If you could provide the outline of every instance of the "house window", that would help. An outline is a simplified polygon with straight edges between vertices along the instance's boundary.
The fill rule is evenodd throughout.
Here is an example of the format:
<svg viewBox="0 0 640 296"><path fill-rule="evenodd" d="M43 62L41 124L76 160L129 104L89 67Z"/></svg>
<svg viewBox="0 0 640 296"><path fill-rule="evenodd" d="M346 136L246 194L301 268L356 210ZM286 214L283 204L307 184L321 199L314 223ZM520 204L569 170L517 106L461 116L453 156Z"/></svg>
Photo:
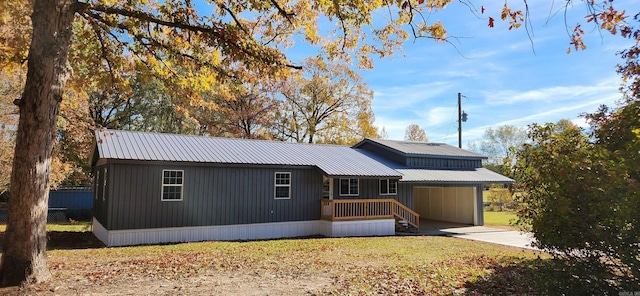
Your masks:
<svg viewBox="0 0 640 296"><path fill-rule="evenodd" d="M290 199L291 183L291 173L287 172L275 172L275 199Z"/></svg>
<svg viewBox="0 0 640 296"><path fill-rule="evenodd" d="M162 196L161 201L181 201L183 198L183 178L184 170L163 170Z"/></svg>
<svg viewBox="0 0 640 296"><path fill-rule="evenodd" d="M381 179L380 182L380 195L396 195L397 193L397 183L398 181L394 179Z"/></svg>
<svg viewBox="0 0 640 296"><path fill-rule="evenodd" d="M340 195L343 196L357 196L359 193L359 184L358 179L340 179Z"/></svg>

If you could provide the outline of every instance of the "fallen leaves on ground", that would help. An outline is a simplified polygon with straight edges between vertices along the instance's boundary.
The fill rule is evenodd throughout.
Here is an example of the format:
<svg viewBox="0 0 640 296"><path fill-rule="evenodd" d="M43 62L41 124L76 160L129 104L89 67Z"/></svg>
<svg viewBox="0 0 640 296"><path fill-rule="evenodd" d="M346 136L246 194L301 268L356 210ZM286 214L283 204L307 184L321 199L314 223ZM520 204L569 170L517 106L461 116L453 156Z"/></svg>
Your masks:
<svg viewBox="0 0 640 296"><path fill-rule="evenodd" d="M83 249L79 246L64 246L60 249L48 251L49 266L54 276L45 283L0 292L12 295L57 295L76 294L91 295L114 294L153 294L298 295L380 295L472 294L479 291L472 283L489 279L497 268L519 260L535 258L538 254L528 251L453 238L416 236L412 237L333 238L290 239L246 242L212 242L109 248L91 248ZM80 238L76 241L80 244L92 240ZM528 291L523 288L512 291Z"/></svg>

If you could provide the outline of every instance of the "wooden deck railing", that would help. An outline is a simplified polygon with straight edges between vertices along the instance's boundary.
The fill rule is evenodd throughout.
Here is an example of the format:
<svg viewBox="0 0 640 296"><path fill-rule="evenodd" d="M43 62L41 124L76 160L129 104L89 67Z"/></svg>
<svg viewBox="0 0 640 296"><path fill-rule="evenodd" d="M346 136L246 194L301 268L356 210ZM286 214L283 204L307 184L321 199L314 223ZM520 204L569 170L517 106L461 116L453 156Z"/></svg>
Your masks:
<svg viewBox="0 0 640 296"><path fill-rule="evenodd" d="M419 229L419 215L401 203L394 199L358 199L334 200L322 199L322 211L321 215L323 220L334 221L347 221L362 220L381 219L390 218L388 219L398 218Z"/></svg>

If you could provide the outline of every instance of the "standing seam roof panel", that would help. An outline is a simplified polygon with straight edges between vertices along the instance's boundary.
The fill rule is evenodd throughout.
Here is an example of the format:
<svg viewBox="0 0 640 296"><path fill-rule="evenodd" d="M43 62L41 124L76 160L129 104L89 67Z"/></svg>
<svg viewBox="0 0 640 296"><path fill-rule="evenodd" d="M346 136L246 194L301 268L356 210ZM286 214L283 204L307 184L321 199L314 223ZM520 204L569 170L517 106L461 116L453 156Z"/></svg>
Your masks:
<svg viewBox="0 0 640 296"><path fill-rule="evenodd" d="M375 139L366 139L353 146L357 149L365 143L370 143L374 145L394 152L407 157L419 157L430 156L435 157L472 158L476 158L486 159L487 157L483 155L470 151L465 150L457 147L442 143L420 142L402 141Z"/></svg>
<svg viewBox="0 0 640 296"><path fill-rule="evenodd" d="M400 178L400 173L346 146L306 144L257 140L217 138L177 135L107 130L111 134L107 136L100 132L96 132L99 157L103 158L132 160L136 159L168 161L244 164L286 165L297 166L313 166L322 170L325 174L333 176L368 176ZM137 150L135 146L143 148Z"/></svg>
<svg viewBox="0 0 640 296"><path fill-rule="evenodd" d="M141 156L143 155L138 155L138 153L134 147L138 144L134 142L136 140L132 138L127 135L125 135L126 141L119 141L118 144L125 147L119 147L122 152L126 153L125 156L127 156L133 159L141 159L145 160L145 158Z"/></svg>
<svg viewBox="0 0 640 296"><path fill-rule="evenodd" d="M150 135L145 135L145 140L147 140L148 144L148 148L147 148L149 152L147 161L148 160L152 160L150 159L161 157L167 159L165 158L170 158L166 148L166 143L163 143L154 137L148 136Z"/></svg>
<svg viewBox="0 0 640 296"><path fill-rule="evenodd" d="M148 148L152 149L153 153L151 156L151 158L156 157L154 158L162 157L166 157L166 155L163 155L167 152L163 149L163 144L153 137L148 136L149 142L151 142L152 145L153 146Z"/></svg>
<svg viewBox="0 0 640 296"><path fill-rule="evenodd" d="M169 143L174 145L174 152L173 154L177 161L183 161L187 158L186 156L188 155L192 156L192 155L189 150L190 145L191 147L191 142L190 137L186 137L182 138L180 137L176 137L175 141L170 141ZM189 157L192 158L193 160L193 157Z"/></svg>
<svg viewBox="0 0 640 296"><path fill-rule="evenodd" d="M126 150L133 158L147 160L148 157L146 151L141 151L142 147L141 148L141 143L139 142L137 137L126 136L128 141L122 143L126 145Z"/></svg>
<svg viewBox="0 0 640 296"><path fill-rule="evenodd" d="M207 150L203 149L193 149L196 156L196 158L199 162L203 162L205 159L205 155L202 153ZM200 139L196 139L196 146L194 147L204 147L203 143Z"/></svg>
<svg viewBox="0 0 640 296"><path fill-rule="evenodd" d="M135 142L136 145L134 147L130 147L132 152L136 153L136 157L139 153L142 156L148 156L148 158L150 158L154 155L155 145L149 145L149 142L151 142L151 139L144 139L147 138L143 135L141 140L145 140L143 141L148 143L145 145L139 140L135 138L131 139ZM147 160L149 159L144 159Z"/></svg>

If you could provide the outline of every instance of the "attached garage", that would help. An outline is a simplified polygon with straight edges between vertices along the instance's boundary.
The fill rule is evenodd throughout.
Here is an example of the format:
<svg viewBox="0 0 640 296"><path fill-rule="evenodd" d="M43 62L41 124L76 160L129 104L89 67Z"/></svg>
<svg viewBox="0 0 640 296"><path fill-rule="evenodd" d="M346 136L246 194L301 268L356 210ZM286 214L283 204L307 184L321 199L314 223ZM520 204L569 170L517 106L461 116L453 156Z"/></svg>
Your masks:
<svg viewBox="0 0 640 296"><path fill-rule="evenodd" d="M476 200L477 198L476 191L476 187L420 187L416 186L413 190L414 204L415 211L419 213L422 219L445 221L466 224L476 224L477 218L474 214L477 206Z"/></svg>
<svg viewBox="0 0 640 296"><path fill-rule="evenodd" d="M366 139L354 146L370 157L398 171L403 177L397 182L399 187L397 198L406 204L420 215L420 219L436 220L466 224L483 225L482 186L488 183L499 183L506 184L511 183L515 180L481 167L482 161L488 157L477 153L441 143L430 143L399 141L376 139Z"/></svg>

